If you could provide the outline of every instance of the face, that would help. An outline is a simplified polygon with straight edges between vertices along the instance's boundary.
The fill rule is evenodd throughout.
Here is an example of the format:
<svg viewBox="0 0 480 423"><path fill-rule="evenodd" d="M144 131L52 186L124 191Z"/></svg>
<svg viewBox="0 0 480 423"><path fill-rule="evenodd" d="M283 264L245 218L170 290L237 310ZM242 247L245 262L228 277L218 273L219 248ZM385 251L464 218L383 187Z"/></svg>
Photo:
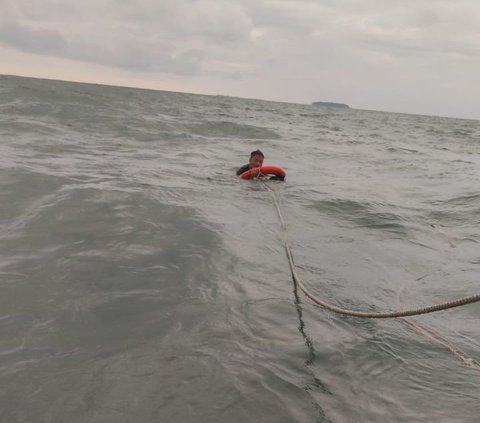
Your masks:
<svg viewBox="0 0 480 423"><path fill-rule="evenodd" d="M249 163L250 168L261 167L263 163L264 158L260 155L255 155L250 158Z"/></svg>

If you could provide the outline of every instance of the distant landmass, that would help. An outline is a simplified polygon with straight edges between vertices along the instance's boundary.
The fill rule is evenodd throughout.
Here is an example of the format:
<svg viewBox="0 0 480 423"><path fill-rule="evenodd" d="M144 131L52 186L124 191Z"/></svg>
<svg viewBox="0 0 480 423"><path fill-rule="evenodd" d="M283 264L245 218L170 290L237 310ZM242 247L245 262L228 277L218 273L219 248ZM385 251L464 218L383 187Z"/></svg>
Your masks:
<svg viewBox="0 0 480 423"><path fill-rule="evenodd" d="M350 109L350 106L346 104L340 103L330 102L326 102L316 101L318 102L313 102L312 105L318 107L329 107L333 108Z"/></svg>

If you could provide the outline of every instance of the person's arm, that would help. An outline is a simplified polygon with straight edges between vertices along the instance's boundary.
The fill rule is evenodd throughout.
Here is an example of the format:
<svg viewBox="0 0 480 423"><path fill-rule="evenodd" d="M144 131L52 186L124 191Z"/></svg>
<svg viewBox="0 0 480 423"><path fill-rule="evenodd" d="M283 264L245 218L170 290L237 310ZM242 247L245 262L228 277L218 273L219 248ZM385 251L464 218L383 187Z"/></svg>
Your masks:
<svg viewBox="0 0 480 423"><path fill-rule="evenodd" d="M247 164L241 167L237 170L236 175L239 176L246 171L249 170L249 165Z"/></svg>

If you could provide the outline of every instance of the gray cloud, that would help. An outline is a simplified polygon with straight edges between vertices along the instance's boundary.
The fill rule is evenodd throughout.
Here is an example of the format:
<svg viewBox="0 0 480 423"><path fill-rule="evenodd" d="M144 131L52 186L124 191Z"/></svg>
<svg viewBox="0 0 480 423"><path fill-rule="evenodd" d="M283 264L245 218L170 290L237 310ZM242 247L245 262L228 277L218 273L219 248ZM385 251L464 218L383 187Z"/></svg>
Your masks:
<svg viewBox="0 0 480 423"><path fill-rule="evenodd" d="M5 21L0 24L0 39L4 41L5 43L24 51L36 53L59 54L64 54L67 50L67 44L61 34L57 31L53 29L33 29L12 21Z"/></svg>
<svg viewBox="0 0 480 423"><path fill-rule="evenodd" d="M186 73L200 70L203 61L209 59L229 60L251 56L257 64L263 60L278 62L293 54L298 57L298 51L304 49L306 58L309 50L322 50L322 46L347 50L366 49L392 55L414 55L419 51L462 51L478 54L480 18L478 12L471 14L472 1L449 2L440 0L429 2L428 7L421 2L406 1L402 2L372 0L363 2L360 8L357 1L284 1L173 0L103 0L64 4L51 0L11 0L10 11L16 17L3 22L0 38L3 42L23 50L94 61L121 67L150 70ZM82 55L82 48L89 49Z"/></svg>
<svg viewBox="0 0 480 423"><path fill-rule="evenodd" d="M145 40L134 34L125 32L119 33L102 34L102 39L107 42L99 44L96 36L92 39L85 37L68 37L55 29L31 28L16 22L5 22L0 25L0 38L4 43L20 50L37 54L45 54L57 57L81 60L131 70L151 72L158 71L182 75L191 75L199 72L203 58L202 52L194 49L186 50L176 53L167 42Z"/></svg>
<svg viewBox="0 0 480 423"><path fill-rule="evenodd" d="M10 5L9 19L0 19L0 42L24 51L47 54L59 57L82 60L137 71L157 71L182 75L200 73L203 61L209 56L221 57L230 49L236 48L249 39L251 24L242 7L230 2L221 3L215 0L190 1L182 0L156 2L149 0L129 1L115 0L94 2L87 0L81 3L55 7L58 3L50 0L38 1L33 0L31 4L23 1Z"/></svg>

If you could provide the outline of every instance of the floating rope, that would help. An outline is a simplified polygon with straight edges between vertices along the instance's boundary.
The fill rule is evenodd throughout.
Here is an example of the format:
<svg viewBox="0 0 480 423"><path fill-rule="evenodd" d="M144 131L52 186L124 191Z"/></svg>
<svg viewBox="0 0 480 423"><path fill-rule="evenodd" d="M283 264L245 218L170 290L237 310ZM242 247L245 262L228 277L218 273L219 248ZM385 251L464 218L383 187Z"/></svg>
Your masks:
<svg viewBox="0 0 480 423"><path fill-rule="evenodd" d="M449 342L431 330L424 327L408 319L402 318L401 319L402 322L416 332L427 337L441 345L454 355L458 359L463 362L464 365L468 367L480 368L480 363L473 359L468 357L456 348Z"/></svg>
<svg viewBox="0 0 480 423"><path fill-rule="evenodd" d="M422 334L442 345L466 365L470 367L475 367L480 368L480 363L472 359L467 357L447 341L432 331L409 320L403 317L424 314L444 310L469 304L480 301L480 294L476 294L438 304L411 309L391 311L374 312L354 310L340 307L321 299L310 292L306 287L297 272L292 253L291 248L286 235L286 225L281 212L276 192L261 179L266 188L271 191L283 231L284 240L284 244L294 284L312 301L316 304L332 312L343 315L362 318L401 318L402 322L418 333Z"/></svg>
<svg viewBox="0 0 480 423"><path fill-rule="evenodd" d="M480 301L480 294L476 294L449 301L442 303L411 309L391 311L376 312L366 311L361 311L343 308L330 303L321 299L310 292L304 284L297 272L292 253L291 248L286 236L286 225L280 209L277 196L274 190L270 187L262 180L265 186L272 192L276 208L284 234L284 244L287 255L292 276L295 283L308 298L318 305L326 309L335 313L354 317L367 318L394 318L418 315L430 313L469 304Z"/></svg>

